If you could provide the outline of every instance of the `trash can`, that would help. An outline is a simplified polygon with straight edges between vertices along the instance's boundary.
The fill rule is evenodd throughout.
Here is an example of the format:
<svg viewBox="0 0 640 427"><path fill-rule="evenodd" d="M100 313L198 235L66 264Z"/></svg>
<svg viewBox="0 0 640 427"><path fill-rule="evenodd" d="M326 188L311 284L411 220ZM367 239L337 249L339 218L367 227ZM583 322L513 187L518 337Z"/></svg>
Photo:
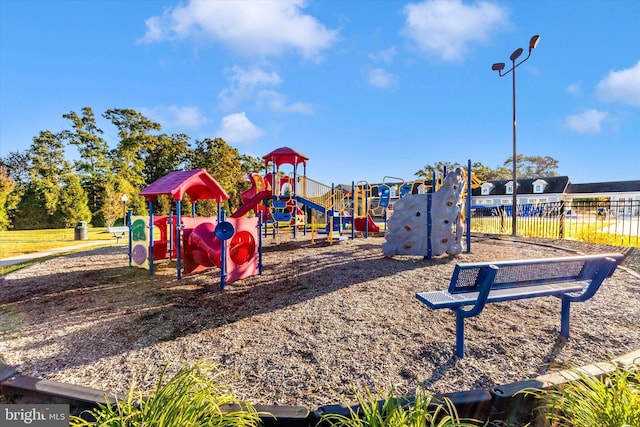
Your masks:
<svg viewBox="0 0 640 427"><path fill-rule="evenodd" d="M79 221L75 227L74 240L88 240L88 226L86 221Z"/></svg>

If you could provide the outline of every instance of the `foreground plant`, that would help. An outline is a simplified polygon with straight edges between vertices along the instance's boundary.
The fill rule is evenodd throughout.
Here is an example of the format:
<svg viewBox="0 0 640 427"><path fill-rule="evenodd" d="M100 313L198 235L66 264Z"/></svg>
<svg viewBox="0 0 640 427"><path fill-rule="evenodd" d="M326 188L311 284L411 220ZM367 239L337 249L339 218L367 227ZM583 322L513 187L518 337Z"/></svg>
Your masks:
<svg viewBox="0 0 640 427"><path fill-rule="evenodd" d="M201 362L191 366L182 367L172 378L165 381L167 367L163 371L155 389L149 396L136 395L133 383L126 398L112 403L101 404L95 409L86 411L85 415L92 417L96 421L88 421L79 417L71 417L70 426L97 426L132 427L143 426L166 427L224 426L245 427L257 427L261 422L259 415L251 404L239 400L218 384L220 373L215 366Z"/></svg>
<svg viewBox="0 0 640 427"><path fill-rule="evenodd" d="M452 402L448 399L439 400L426 390L419 388L416 392L414 399L400 398L394 397L394 391L390 390L386 392L380 390L375 394L368 390L363 393L355 393L359 410L349 407L350 414L346 416L341 414L326 414L321 417L320 424L338 427L467 427L478 426L477 422L460 419Z"/></svg>
<svg viewBox="0 0 640 427"><path fill-rule="evenodd" d="M581 372L576 372L577 380L546 390L532 390L527 392L544 401L538 409L542 414L546 426L607 427L640 426L640 371L637 367L618 368L610 374L600 377L586 375Z"/></svg>

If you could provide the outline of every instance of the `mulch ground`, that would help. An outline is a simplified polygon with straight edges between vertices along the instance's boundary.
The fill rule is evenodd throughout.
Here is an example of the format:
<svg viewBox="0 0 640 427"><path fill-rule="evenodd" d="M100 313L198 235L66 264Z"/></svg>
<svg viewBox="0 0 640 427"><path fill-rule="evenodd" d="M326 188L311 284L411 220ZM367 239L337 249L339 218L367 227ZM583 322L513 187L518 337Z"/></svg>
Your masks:
<svg viewBox="0 0 640 427"><path fill-rule="evenodd" d="M349 398L353 389L394 386L401 393L422 385L436 393L506 384L562 369L607 360L640 348L640 273L637 250L563 241L515 240L475 236L470 253L425 260L421 257L384 257L381 250L382 237L360 238L332 245L317 239L313 244L308 236L265 241L264 274L233 283L221 292L218 269L176 280L174 264L164 261L159 264L153 277L147 271L129 268L125 245L91 250L42 262L0 278L0 358L23 373L125 394L135 380L137 390L150 390L166 365L171 374L183 364L205 359L220 365L224 380L236 395L255 404L289 404L313 407ZM455 317L449 310L431 311L416 300L414 293L446 288L455 263L560 256L582 253L622 252L628 256L624 263L589 302L572 305L570 340L559 337L560 301L553 297L489 304L479 316L466 321L466 358L455 358Z"/></svg>

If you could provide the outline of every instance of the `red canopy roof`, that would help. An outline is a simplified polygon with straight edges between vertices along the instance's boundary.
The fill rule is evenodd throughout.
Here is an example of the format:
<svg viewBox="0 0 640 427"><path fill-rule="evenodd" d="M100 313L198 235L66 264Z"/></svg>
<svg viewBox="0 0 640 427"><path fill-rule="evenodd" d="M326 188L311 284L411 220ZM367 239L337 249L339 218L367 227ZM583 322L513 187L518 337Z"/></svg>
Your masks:
<svg viewBox="0 0 640 427"><path fill-rule="evenodd" d="M306 166L306 161L310 159L298 152L288 147L282 147L277 149L262 157L265 161L265 166L270 162L274 163L278 167L283 164L290 164L296 166L301 163Z"/></svg>
<svg viewBox="0 0 640 427"><path fill-rule="evenodd" d="M222 188L215 179L210 176L205 169L196 169L198 170L178 171L172 172L154 182L141 191L139 195L145 196L147 200L153 200L159 195L170 195L175 200L181 200L185 194L189 196L190 201L209 199L214 199L218 203L229 198L228 194Z"/></svg>

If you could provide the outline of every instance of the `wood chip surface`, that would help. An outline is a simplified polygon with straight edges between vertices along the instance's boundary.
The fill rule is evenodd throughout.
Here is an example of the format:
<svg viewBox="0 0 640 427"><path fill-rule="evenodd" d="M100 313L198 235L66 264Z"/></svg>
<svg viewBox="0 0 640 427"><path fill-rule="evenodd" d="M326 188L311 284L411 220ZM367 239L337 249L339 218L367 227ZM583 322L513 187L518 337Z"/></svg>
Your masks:
<svg viewBox="0 0 640 427"><path fill-rule="evenodd" d="M317 235L313 244L309 235L265 240L264 274L233 283L221 292L218 269L176 279L175 263L160 261L153 277L145 270L129 268L126 244L98 249L52 259L12 273L0 279L0 359L26 374L124 394L134 381L138 390L151 390L164 366L174 373L183 364L205 359L221 365L224 380L235 395L256 404L302 405L310 408L351 399L351 392L366 387L394 387L400 392L409 392L420 384L437 393L481 388L522 380L562 369L607 360L640 348L640 277L637 261L617 270L589 302L571 304L571 339L560 338L560 300L552 297L489 304L479 316L466 320L466 357L455 358L455 316L449 309L432 311L417 301L414 293L447 288L455 263L563 256L584 253L635 251L571 242L473 237L471 252L427 260L414 256L383 257L381 247L384 237L359 238L330 245Z"/></svg>

